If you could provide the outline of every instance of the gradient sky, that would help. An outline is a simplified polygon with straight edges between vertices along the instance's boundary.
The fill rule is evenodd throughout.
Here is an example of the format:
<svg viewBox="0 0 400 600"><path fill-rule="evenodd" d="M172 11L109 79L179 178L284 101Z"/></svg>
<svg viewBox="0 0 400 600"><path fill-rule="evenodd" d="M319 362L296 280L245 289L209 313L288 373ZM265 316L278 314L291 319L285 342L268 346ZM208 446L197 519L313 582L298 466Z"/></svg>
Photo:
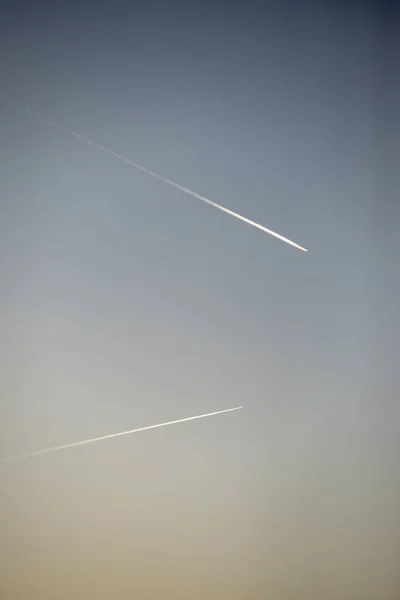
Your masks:
<svg viewBox="0 0 400 600"><path fill-rule="evenodd" d="M399 529L399 455L398 312L399 124L400 22L387 3L355 2L340 10L321 2L318 9L273 2L239 8L152 3L147 6L97 3L64 8L1 7L0 23L0 283L0 457L240 405L245 410L0 466L0 597L5 599L138 598L261 600L389 600L396 598ZM304 254L94 149L23 112L27 107L307 247Z"/></svg>

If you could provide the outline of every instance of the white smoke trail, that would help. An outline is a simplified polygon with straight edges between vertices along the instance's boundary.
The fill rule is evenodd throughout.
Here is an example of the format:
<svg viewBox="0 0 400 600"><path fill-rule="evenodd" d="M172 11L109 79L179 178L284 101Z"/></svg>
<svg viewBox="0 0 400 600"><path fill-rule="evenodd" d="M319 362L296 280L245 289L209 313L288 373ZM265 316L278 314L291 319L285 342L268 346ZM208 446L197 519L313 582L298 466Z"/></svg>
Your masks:
<svg viewBox="0 0 400 600"><path fill-rule="evenodd" d="M229 209L222 206L199 194L185 187L132 161L101 145L96 143L65 127L25 107L24 110L41 120L57 128L106 153L113 156L118 159L167 184L174 187L179 190L194 197L219 210L268 234L302 251L307 252L307 249L303 247L283 236Z"/></svg>
<svg viewBox="0 0 400 600"><path fill-rule="evenodd" d="M79 446L91 443L128 435L148 430L185 422L217 415L242 409L244 406L239 406L210 413L194 416L148 426L126 431L80 441L35 451L12 457L7 458L0 460L2 464L36 456Z"/></svg>

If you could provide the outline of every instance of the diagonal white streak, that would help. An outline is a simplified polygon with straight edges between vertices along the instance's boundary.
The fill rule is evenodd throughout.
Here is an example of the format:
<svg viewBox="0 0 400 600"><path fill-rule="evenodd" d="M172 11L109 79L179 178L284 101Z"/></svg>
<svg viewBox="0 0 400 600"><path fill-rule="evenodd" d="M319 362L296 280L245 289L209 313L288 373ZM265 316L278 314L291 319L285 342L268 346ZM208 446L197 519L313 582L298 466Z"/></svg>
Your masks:
<svg viewBox="0 0 400 600"><path fill-rule="evenodd" d="M183 418L159 424L147 426L131 430L107 435L62 445L31 452L16 456L7 458L0 460L0 463L6 463L32 457L39 455L58 451L83 445L132 434L171 425L186 422L230 412L242 409L244 407L242 406L226 409L210 413L195 416Z"/></svg>
<svg viewBox="0 0 400 600"><path fill-rule="evenodd" d="M272 236L302 251L307 252L307 249L285 237L223 206L218 204L207 198L163 176L148 169L113 151L108 149L61 125L25 107L24 110L41 120L53 126L110 155L149 175L150 176L170 185L183 192L194 197L219 210Z"/></svg>

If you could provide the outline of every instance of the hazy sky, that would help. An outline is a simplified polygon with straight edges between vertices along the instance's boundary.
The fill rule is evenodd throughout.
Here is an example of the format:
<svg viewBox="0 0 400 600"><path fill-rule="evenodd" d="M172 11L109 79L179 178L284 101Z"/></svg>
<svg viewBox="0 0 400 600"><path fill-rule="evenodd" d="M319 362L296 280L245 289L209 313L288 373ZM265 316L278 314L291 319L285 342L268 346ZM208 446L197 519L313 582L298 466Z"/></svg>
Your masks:
<svg viewBox="0 0 400 600"><path fill-rule="evenodd" d="M241 411L0 466L0 597L5 599L138 598L261 600L389 600L396 598L399 535L399 440L398 325L399 191L400 21L387 2L355 2L340 10L321 2L318 10L301 2L295 10L285 2L214 7L174 4L96 3L60 8L14 6L0 11L0 214L0 457L244 404ZM310 252L301 252L166 185L36 119L23 110L27 107L305 246Z"/></svg>

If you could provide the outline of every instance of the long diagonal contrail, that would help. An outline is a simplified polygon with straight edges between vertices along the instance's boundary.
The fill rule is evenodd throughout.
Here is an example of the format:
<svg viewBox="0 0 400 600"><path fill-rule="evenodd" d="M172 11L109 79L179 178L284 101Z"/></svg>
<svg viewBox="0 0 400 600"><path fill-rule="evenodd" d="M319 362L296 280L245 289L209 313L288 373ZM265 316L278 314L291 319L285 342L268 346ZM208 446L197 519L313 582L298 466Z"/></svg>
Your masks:
<svg viewBox="0 0 400 600"><path fill-rule="evenodd" d="M307 249L303 247L283 236L227 208L222 206L199 194L185 187L132 161L101 145L96 143L73 131L25 107L25 111L60 130L65 132L98 149L144 172L150 176L170 185L183 192L192 196L221 211L258 229L302 251L307 252Z"/></svg>
<svg viewBox="0 0 400 600"><path fill-rule="evenodd" d="M0 460L0 463L6 463L32 457L39 455L58 451L83 445L96 442L132 434L148 430L199 419L239 410L243 408L243 406L240 406L209 413L180 419L130 430L89 439L53 447L31 452L16 456L7 458Z"/></svg>

